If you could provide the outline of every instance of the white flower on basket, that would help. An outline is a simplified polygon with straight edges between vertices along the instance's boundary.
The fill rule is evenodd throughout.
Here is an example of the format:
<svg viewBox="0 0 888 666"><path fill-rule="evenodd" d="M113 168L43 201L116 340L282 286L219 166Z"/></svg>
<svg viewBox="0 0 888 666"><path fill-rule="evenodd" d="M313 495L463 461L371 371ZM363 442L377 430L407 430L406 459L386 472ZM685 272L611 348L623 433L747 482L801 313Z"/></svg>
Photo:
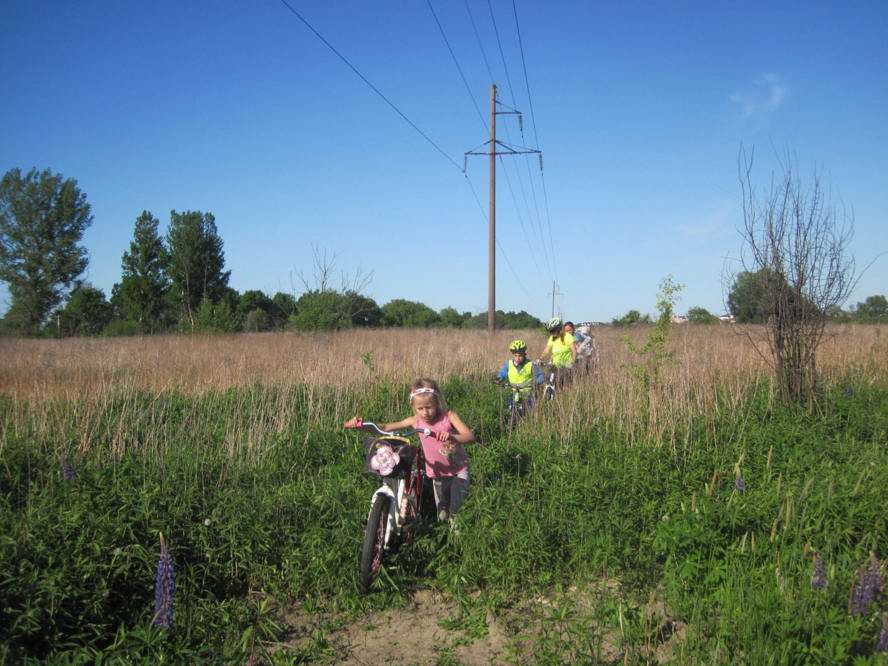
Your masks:
<svg viewBox="0 0 888 666"><path fill-rule="evenodd" d="M382 476L387 476L391 474L394 469L398 464L400 460L399 455L389 446L379 446L370 461L370 468Z"/></svg>

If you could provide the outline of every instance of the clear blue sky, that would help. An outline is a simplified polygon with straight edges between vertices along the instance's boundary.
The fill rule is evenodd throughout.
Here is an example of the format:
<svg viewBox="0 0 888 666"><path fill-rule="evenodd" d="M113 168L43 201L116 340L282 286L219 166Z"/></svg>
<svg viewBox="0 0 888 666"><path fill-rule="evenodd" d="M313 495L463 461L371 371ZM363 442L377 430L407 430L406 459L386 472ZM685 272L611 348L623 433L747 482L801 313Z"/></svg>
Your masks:
<svg viewBox="0 0 888 666"><path fill-rule="evenodd" d="M722 274L739 254L740 197L736 162L741 144L756 151L756 179L766 184L779 151L792 150L805 176L820 166L836 202L854 210L856 231L853 250L860 268L888 247L888 2L672 2L666 3L516 2L531 97L527 93L511 0L491 0L508 73L507 78L487 0L431 2L472 92L468 94L427 2L288 1L461 168L464 153L488 139L475 105L487 116L491 81L482 49L504 102L525 112L524 143L543 149L548 215L536 159L510 157L498 181L498 308L548 316L553 273L561 291L555 307L571 318L605 320L633 308L652 313L658 284L667 273L686 285L678 310L697 305L723 312ZM77 180L92 206L95 221L83 239L90 253L89 280L110 295L137 216L146 208L167 225L170 209L210 211L215 215L235 289L301 292L297 272L311 273L312 246L336 255L338 270L374 272L367 292L381 304L396 296L476 312L487 308L487 158L471 158L468 171L484 212L462 174L374 93L278 0L101 1L7 0L0 5L0 170L49 168ZM863 277L850 302L888 291L888 257L881 258ZM523 143L515 119L500 115L500 138Z"/></svg>

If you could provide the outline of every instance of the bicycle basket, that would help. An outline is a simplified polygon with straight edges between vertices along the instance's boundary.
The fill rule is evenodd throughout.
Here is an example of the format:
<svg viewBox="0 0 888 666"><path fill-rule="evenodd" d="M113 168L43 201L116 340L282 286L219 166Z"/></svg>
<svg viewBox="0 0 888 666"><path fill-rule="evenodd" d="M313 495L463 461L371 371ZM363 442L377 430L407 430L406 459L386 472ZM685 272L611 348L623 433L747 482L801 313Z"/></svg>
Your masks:
<svg viewBox="0 0 888 666"><path fill-rule="evenodd" d="M368 474L379 477L394 478L406 478L410 473L417 452L416 448L407 439L399 437L369 437L364 440L365 456L364 471Z"/></svg>

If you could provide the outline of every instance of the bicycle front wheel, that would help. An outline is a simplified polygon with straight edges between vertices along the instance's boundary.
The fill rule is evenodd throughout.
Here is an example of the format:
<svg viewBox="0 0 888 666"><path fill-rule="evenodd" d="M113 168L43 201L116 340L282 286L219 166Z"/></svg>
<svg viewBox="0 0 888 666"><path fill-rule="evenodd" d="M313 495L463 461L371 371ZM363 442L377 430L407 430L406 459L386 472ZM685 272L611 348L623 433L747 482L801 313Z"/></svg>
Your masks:
<svg viewBox="0 0 888 666"><path fill-rule="evenodd" d="M391 500L389 495L381 493L376 495L371 509L365 531L359 569L359 585L363 593L368 592L372 582L381 568L386 544L386 531Z"/></svg>

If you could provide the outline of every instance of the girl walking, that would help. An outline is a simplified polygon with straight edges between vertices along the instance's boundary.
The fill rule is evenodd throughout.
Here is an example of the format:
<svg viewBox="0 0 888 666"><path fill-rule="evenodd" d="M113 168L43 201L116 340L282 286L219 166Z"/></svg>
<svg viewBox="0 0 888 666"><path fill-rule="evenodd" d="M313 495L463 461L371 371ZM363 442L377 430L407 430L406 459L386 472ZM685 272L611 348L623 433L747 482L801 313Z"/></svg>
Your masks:
<svg viewBox="0 0 888 666"><path fill-rule="evenodd" d="M428 429L434 432L431 436L419 435L423 449L427 478L432 479L437 513L439 521L446 521L454 515L467 497L469 485L469 460L464 445L474 441L474 434L464 423L455 411L449 409L437 383L433 379L419 378L412 384L409 399L413 414L402 420L385 424L381 427L388 432L407 428ZM346 427L353 427L360 420L356 418L346 423Z"/></svg>

